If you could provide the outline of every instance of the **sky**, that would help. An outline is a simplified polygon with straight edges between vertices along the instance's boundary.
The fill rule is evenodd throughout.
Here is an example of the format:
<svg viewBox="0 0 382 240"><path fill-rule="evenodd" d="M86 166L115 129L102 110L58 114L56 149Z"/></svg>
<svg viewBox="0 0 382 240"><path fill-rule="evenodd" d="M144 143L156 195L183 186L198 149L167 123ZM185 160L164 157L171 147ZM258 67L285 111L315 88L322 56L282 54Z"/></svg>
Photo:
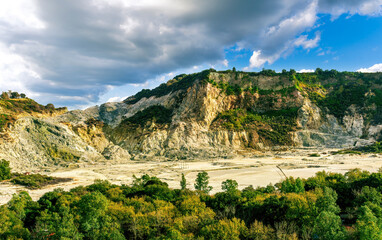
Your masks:
<svg viewBox="0 0 382 240"><path fill-rule="evenodd" d="M67 106L71 109L80 109L110 101L120 101L145 88L151 89L179 74L197 72L210 68L221 70L235 68L244 71L259 71L263 68L279 71L292 69L309 72L317 68L369 72L382 71L382 0L208 0L65 0L13 0L0 2L0 91L11 90L21 92L43 104L52 103L58 106Z"/></svg>

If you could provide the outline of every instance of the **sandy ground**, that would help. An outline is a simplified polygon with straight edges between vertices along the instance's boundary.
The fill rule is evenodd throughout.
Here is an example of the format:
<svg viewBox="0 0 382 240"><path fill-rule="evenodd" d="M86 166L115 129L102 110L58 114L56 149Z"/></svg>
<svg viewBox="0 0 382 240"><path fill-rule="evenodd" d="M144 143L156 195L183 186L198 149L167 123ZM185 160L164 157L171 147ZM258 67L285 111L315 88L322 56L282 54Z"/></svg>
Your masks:
<svg viewBox="0 0 382 240"><path fill-rule="evenodd" d="M181 177L181 173L185 174L190 189L193 189L193 184L196 177L197 173L203 170L208 172L210 179L210 185L214 187L212 193L221 191L221 183L227 179L235 179L239 184L240 189L244 188L250 185L257 186L265 186L270 183L274 184L285 178L283 174L276 166L280 167L284 173L288 176L307 178L322 170L334 172L344 173L350 169L359 168L373 172L377 171L382 165L382 155L369 154L361 155L333 155L327 154L327 151L320 151L320 157L310 157L309 154L318 152L310 150L300 150L293 152L271 153L262 153L250 158L246 157L240 157L233 159L219 159L207 161L148 162L105 163L101 163L83 166L75 169L56 169L49 173L43 173L45 174L58 177L69 177L74 179L71 182L61 183L36 190L29 190L21 186L14 185L8 182L4 182L0 183L0 204L4 204L11 198L13 194L22 191L28 191L32 198L35 200L39 199L44 193L51 191L56 188L62 188L66 190L82 185L88 185L93 183L97 179L106 179L115 184L131 184L134 175L139 176L143 174L147 174L155 176L168 183L171 188L180 188L179 182Z"/></svg>

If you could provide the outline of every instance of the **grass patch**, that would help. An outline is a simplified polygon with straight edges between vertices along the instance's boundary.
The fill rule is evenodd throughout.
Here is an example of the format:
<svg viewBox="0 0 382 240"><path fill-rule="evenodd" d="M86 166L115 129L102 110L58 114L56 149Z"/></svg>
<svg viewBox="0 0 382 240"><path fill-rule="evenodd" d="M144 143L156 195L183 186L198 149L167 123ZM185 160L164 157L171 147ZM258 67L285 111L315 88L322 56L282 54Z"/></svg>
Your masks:
<svg viewBox="0 0 382 240"><path fill-rule="evenodd" d="M351 149L346 149L335 152L332 154L353 154L360 155L364 153L382 153L382 142L376 142L370 145L360 147L356 147Z"/></svg>
<svg viewBox="0 0 382 240"><path fill-rule="evenodd" d="M28 98L21 99L0 99L0 109L4 109L7 114L0 114L0 132L8 128L8 126L16 121L16 116L21 113L42 113L40 114L49 113L53 113L56 111L61 111L66 110L66 107L62 108L55 108L52 103L45 106L40 104L39 104L33 100Z"/></svg>
<svg viewBox="0 0 382 240"><path fill-rule="evenodd" d="M370 145L356 148L359 151L365 153L382 153L382 142L376 142Z"/></svg>
<svg viewBox="0 0 382 240"><path fill-rule="evenodd" d="M35 101L31 99L27 98L24 99L6 99L8 100L2 99L0 101L0 106L5 109L9 110L16 113L20 113L24 112L31 113L35 112L40 113L52 113L57 110L63 110L67 108L56 108L51 104L46 105L46 106L39 104Z"/></svg>
<svg viewBox="0 0 382 240"><path fill-rule="evenodd" d="M80 156L77 156L75 155L71 152L65 149L61 149L54 145L50 146L47 146L46 149L46 153L53 159L57 161L59 161L63 160L66 162L77 162L80 158Z"/></svg>
<svg viewBox="0 0 382 240"><path fill-rule="evenodd" d="M12 178L11 181L12 183L24 186L30 189L37 189L41 188L45 186L51 185L59 183L71 181L73 179L69 178L58 178L50 176L39 174L34 174L26 175L15 173Z"/></svg>
<svg viewBox="0 0 382 240"><path fill-rule="evenodd" d="M361 155L362 153L362 152L350 149L343 149L345 150L341 150L333 153L333 155L340 154L346 154Z"/></svg>
<svg viewBox="0 0 382 240"><path fill-rule="evenodd" d="M148 98L153 96L158 97L164 96L172 92L181 90L185 90L192 86L196 80L206 80L211 70L205 70L198 73L191 74L185 75L187 74L182 74L177 76L173 79L167 82L162 84L156 88L151 90L147 89L144 89L135 95L124 100L125 104L135 104L143 98Z"/></svg>
<svg viewBox="0 0 382 240"><path fill-rule="evenodd" d="M15 118L9 115L5 114L0 114L0 132L4 129L6 129L7 128L9 124L13 123L15 120Z"/></svg>
<svg viewBox="0 0 382 240"><path fill-rule="evenodd" d="M295 129L297 116L297 112L298 108L292 108L288 109L274 111L270 111L262 113L255 113L249 110L237 109L227 111L220 113L213 123L213 127L221 127L227 129L236 131L252 129L257 131L260 136L276 145L285 145L292 144L291 137L289 133Z"/></svg>
<svg viewBox="0 0 382 240"><path fill-rule="evenodd" d="M166 108L160 105L154 105L136 113L136 114L131 117L124 120L123 123L128 123L141 125L141 126L145 125L148 121L154 121L155 123L162 124L166 124L171 122L172 114L172 110Z"/></svg>
<svg viewBox="0 0 382 240"><path fill-rule="evenodd" d="M321 155L317 153L313 153L308 155L310 156L308 157L320 157Z"/></svg>

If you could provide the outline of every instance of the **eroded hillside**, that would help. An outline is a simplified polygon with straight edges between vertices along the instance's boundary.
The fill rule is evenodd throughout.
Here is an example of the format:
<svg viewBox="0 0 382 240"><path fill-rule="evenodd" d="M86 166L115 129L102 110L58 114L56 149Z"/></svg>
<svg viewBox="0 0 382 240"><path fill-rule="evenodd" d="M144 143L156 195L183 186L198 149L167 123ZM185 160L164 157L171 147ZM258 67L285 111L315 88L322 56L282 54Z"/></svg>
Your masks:
<svg viewBox="0 0 382 240"><path fill-rule="evenodd" d="M232 71L216 71L212 69L198 73L186 75L180 75L152 90L144 90L120 103L107 103L84 110L78 110L56 114L43 112L39 115L34 112L20 114L8 124L8 128L4 131L10 138L4 138L0 147L1 157L28 166L60 165L69 166L77 166L85 162L114 160L187 159L201 159L219 157L230 157L240 154L253 154L255 150L287 149L296 147L343 148L368 144L381 139L382 121L382 74L378 73L371 74L317 70L315 73L297 73L293 71L277 73L268 69L258 73L251 73Z"/></svg>
<svg viewBox="0 0 382 240"><path fill-rule="evenodd" d="M69 113L61 117L84 122L89 115L105 123L103 130L107 139L126 150L136 159L144 158L149 159L163 156L172 159L184 159L223 156L229 156L254 150L271 149L283 149L293 147L348 147L370 143L381 138L382 122L381 124L382 94L381 89L382 77L380 73L370 74L318 70L314 73L300 73L290 72L276 73L270 70L254 73L230 71L219 72L210 70L188 75L180 75L152 90L144 90L120 103L109 103L78 113Z"/></svg>

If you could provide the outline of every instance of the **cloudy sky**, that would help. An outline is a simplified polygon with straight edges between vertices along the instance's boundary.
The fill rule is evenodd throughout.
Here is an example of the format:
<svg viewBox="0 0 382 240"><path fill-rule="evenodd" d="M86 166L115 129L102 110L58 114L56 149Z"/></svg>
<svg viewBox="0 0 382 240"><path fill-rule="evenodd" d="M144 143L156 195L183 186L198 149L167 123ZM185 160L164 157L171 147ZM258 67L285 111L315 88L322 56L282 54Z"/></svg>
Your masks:
<svg viewBox="0 0 382 240"><path fill-rule="evenodd" d="M316 68L356 71L382 71L382 0L225 0L64 0L14 0L0 2L0 90L5 91L10 89L22 92L44 104L51 102L58 106L68 106L72 108L82 108L108 101L117 101L135 93L143 88L152 88L178 74L196 72L207 68L226 69L234 67L247 71L258 71L263 68L279 70L292 68L301 71L309 71Z"/></svg>

